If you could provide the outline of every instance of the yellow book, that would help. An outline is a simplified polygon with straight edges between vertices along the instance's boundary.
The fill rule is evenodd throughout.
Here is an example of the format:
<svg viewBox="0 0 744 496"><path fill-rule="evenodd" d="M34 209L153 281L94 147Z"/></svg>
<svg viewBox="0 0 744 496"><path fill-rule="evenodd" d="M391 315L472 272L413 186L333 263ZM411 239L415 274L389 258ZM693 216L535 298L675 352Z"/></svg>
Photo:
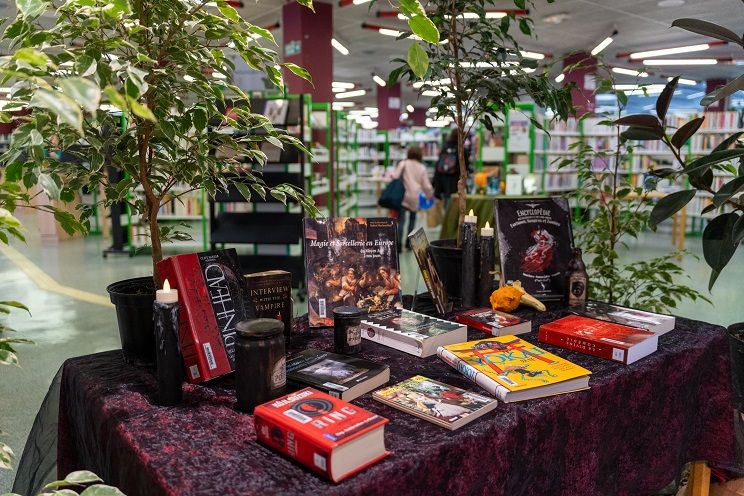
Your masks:
<svg viewBox="0 0 744 496"><path fill-rule="evenodd" d="M437 355L444 361L503 402L514 402L587 389L590 371L515 336L509 335L450 345L438 348Z"/></svg>

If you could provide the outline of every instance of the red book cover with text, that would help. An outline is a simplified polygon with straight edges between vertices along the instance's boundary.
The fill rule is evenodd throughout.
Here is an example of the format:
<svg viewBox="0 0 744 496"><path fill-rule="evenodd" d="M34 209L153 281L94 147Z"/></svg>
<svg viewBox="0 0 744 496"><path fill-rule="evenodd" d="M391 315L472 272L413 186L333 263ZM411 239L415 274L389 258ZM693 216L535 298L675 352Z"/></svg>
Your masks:
<svg viewBox="0 0 744 496"><path fill-rule="evenodd" d="M656 351L658 344L658 337L655 333L642 329L576 315L571 315L540 326L538 339L542 342L595 356L628 364L632 363Z"/></svg>
<svg viewBox="0 0 744 496"><path fill-rule="evenodd" d="M247 286L239 267L235 249L179 255L167 258L156 264L161 280L168 279L171 287L179 291L179 341L189 383L200 383L234 371L235 349L235 326L239 322L256 316L255 308L248 295Z"/></svg>
<svg viewBox="0 0 744 496"><path fill-rule="evenodd" d="M258 406L254 411L255 427L258 441L296 460L314 471L336 482L345 478L380 460L389 454L384 448L384 426L389 420L347 402L311 388L306 388Z"/></svg>

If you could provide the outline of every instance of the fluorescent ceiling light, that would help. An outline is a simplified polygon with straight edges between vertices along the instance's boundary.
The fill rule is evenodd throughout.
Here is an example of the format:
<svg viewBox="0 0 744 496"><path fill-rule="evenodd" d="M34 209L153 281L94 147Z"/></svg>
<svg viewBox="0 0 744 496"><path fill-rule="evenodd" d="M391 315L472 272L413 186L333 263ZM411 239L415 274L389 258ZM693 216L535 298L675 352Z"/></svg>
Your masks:
<svg viewBox="0 0 744 496"><path fill-rule="evenodd" d="M691 86L695 86L699 83L697 81L688 79L680 78L678 81L679 84L689 85ZM670 81L675 78L671 77L668 77L667 80Z"/></svg>
<svg viewBox="0 0 744 496"><path fill-rule="evenodd" d="M428 96L432 97L440 95L439 94L439 92L434 90L429 90L421 92L422 96Z"/></svg>
<svg viewBox="0 0 744 496"><path fill-rule="evenodd" d="M709 59L649 59L643 60L643 65L653 66L657 66L700 65L714 65L718 63L717 59L707 58Z"/></svg>
<svg viewBox="0 0 744 496"><path fill-rule="evenodd" d="M385 28L381 28L377 31L381 34L388 36L396 37L401 36L402 32L397 30Z"/></svg>
<svg viewBox="0 0 744 496"><path fill-rule="evenodd" d="M643 85L643 86L632 84L617 84L613 85L613 89L619 91L637 92L642 92L645 87L646 93L651 94L657 94L662 92L665 87L665 84L659 84Z"/></svg>
<svg viewBox="0 0 744 496"><path fill-rule="evenodd" d="M618 67L613 67L611 71L616 73L644 78L648 77L648 73L644 72L635 71L635 70Z"/></svg>
<svg viewBox="0 0 744 496"><path fill-rule="evenodd" d="M335 38L332 37L331 41L331 45L340 53L343 55L347 55L349 54L349 50L341 43Z"/></svg>
<svg viewBox="0 0 744 496"><path fill-rule="evenodd" d="M559 83L563 81L565 78L565 74L562 73L555 77L555 82Z"/></svg>
<svg viewBox="0 0 744 496"><path fill-rule="evenodd" d="M693 52L706 50L710 48L710 44L697 44L699 45L694 45L671 48L647 51L642 52L630 53L630 59L641 59L676 54Z"/></svg>
<svg viewBox="0 0 744 496"><path fill-rule="evenodd" d="M217 71L213 71L212 76L214 79L218 79L222 80L227 79L227 77L226 75L222 73Z"/></svg>
<svg viewBox="0 0 744 496"><path fill-rule="evenodd" d="M373 121L364 121L366 122L362 122L361 125L363 129L373 129L377 128L378 124L377 122Z"/></svg>
<svg viewBox="0 0 744 496"><path fill-rule="evenodd" d="M415 109L414 108L413 106L409 104L409 105L406 106L406 110L410 113L413 113Z"/></svg>
<svg viewBox="0 0 744 496"><path fill-rule="evenodd" d="M340 93L336 93L334 96L339 99L350 98L358 96L362 96L366 94L366 90L362 89L358 90L356 90L345 92Z"/></svg>
<svg viewBox="0 0 744 496"><path fill-rule="evenodd" d="M356 85L353 83L336 81L332 81L332 87L336 87L346 89L353 89Z"/></svg>
<svg viewBox="0 0 744 496"><path fill-rule="evenodd" d="M703 97L704 95L705 97L705 92L697 92L692 94L691 94L686 97L689 100L691 100Z"/></svg>
<svg viewBox="0 0 744 496"><path fill-rule="evenodd" d="M541 60L545 59L546 55L541 53L526 51L520 51L521 56L524 58L539 60Z"/></svg>
<svg viewBox="0 0 744 496"><path fill-rule="evenodd" d="M478 19L482 16L475 12L465 12L456 16L459 19ZM490 19L499 19L505 17L507 14L504 12L485 12L485 18ZM449 19L452 17L449 15L445 15L444 18Z"/></svg>
<svg viewBox="0 0 744 496"><path fill-rule="evenodd" d="M346 91L350 89L348 88L339 87L335 86L331 86L333 87L331 88L333 93L341 93Z"/></svg>
<svg viewBox="0 0 744 496"><path fill-rule="evenodd" d="M614 37L608 36L593 49L591 51L591 55L596 55L603 51L606 48L614 41Z"/></svg>
<svg viewBox="0 0 744 496"><path fill-rule="evenodd" d="M451 78L444 78L436 81L418 81L413 83L413 88L418 89L425 85L434 86L451 85Z"/></svg>
<svg viewBox="0 0 744 496"><path fill-rule="evenodd" d="M386 86L386 83L382 78L375 74L374 76L373 74L373 81L377 84L382 87Z"/></svg>
<svg viewBox="0 0 744 496"><path fill-rule="evenodd" d="M339 107L343 108L346 107L352 107L356 104L353 102L333 102L332 106L333 105L335 107Z"/></svg>
<svg viewBox="0 0 744 496"><path fill-rule="evenodd" d="M372 0L353 0L352 4L353 3L355 5L360 5L366 3L367 3Z"/></svg>

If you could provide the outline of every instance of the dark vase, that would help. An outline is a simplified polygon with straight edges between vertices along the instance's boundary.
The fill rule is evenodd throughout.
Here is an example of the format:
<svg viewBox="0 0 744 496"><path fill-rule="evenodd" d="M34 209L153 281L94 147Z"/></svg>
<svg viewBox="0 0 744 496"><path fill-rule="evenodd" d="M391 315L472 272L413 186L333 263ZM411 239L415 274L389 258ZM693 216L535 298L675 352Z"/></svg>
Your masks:
<svg viewBox="0 0 744 496"><path fill-rule="evenodd" d="M461 295L462 271L462 249L458 247L455 239L443 239L430 241L430 250L440 278L449 297L459 299Z"/></svg>
<svg viewBox="0 0 744 496"><path fill-rule="evenodd" d="M744 411L744 322L733 324L728 327L729 344L731 360L731 369L734 405L739 411Z"/></svg>
<svg viewBox="0 0 744 496"><path fill-rule="evenodd" d="M155 365L155 345L153 315L153 303L155 299L155 287L152 277L141 277L115 282L106 288L116 309L117 319L124 360L135 365L150 366Z"/></svg>

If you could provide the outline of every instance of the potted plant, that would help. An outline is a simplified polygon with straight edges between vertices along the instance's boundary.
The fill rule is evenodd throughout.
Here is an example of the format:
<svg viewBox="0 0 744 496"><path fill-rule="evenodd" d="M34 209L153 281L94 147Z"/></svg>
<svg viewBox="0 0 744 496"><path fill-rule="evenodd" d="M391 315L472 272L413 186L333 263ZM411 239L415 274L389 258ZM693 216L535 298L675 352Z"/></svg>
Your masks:
<svg viewBox="0 0 744 496"><path fill-rule="evenodd" d="M308 72L293 64L279 62L271 32L243 20L227 0L67 0L53 3L47 0L17 0L18 14L2 34L12 54L0 60L3 82L13 85L1 120L8 121L10 111L27 108L32 110L13 132L11 148L0 159L9 180L22 181L27 187L39 183L51 198L70 202L82 187L105 192L100 202L107 207L118 201L126 202L134 215L140 215L149 232L153 267L152 276L112 284L108 289L116 309L125 357L150 361L154 356L151 309L155 288L161 285L155 266L162 258L162 243L189 236L179 227L159 225L158 212L166 202L178 201L180 194L169 194L176 184L183 190L203 189L211 196L233 184L245 198L269 194L282 201L292 200L301 204L312 215L315 211L313 201L292 185L266 185L259 172L266 159L258 145L264 140L282 148L286 144L304 150L300 141L283 130L273 128L268 119L245 106L233 108L227 116L223 114L227 93L246 103L250 98L232 82L233 63L224 51L231 50L278 87L283 87L281 67L309 81ZM54 213L63 228L68 231L87 225L94 206L78 205L79 216ZM122 173L125 179L111 182L107 168ZM39 18L46 10L54 13L52 26ZM229 150L228 158L217 158L211 151L217 148ZM60 160L60 151L79 158L73 162ZM230 126L243 137L221 132ZM240 164L245 160L255 164L251 170ZM298 0L311 8L311 0Z"/></svg>
<svg viewBox="0 0 744 496"><path fill-rule="evenodd" d="M550 80L547 71L537 69L537 61L523 56L523 51L511 31L516 27L525 35L533 35L533 21L528 17L517 17L513 11L498 21L488 18L485 11L501 7L493 0L432 0L428 5L427 14L439 34L434 43L417 31L403 34L404 38L415 34L431 43L412 43L406 60L395 59L404 64L390 72L389 81L391 85L406 75L409 81L424 79L418 89L420 96L431 95L437 118L451 120L456 127L459 174L457 193L460 225L463 221L466 211L466 180L468 175L465 153L465 142L475 124L480 123L492 132L494 122L498 121L523 98L530 98L540 106L552 109L557 118L567 118L572 108L570 91L572 86L555 87ZM458 262L461 258L460 239L432 241L432 252L445 285L451 295L459 294L461 272ZM514 0L514 4L521 9L525 8L525 0ZM532 120L535 125L542 128L542 123Z"/></svg>

